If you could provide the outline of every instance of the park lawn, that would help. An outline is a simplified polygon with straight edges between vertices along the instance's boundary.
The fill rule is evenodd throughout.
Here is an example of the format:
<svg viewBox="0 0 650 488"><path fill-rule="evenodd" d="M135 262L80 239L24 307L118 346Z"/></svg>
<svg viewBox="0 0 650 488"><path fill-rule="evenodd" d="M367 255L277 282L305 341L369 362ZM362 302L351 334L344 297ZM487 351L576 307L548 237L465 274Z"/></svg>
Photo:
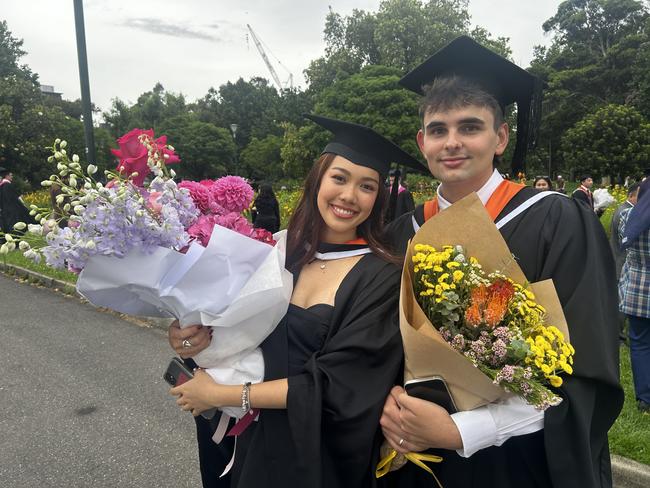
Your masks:
<svg viewBox="0 0 650 488"><path fill-rule="evenodd" d="M617 420L609 432L610 449L612 453L650 465L650 414L641 414L637 409L632 377L629 351L629 347L621 347L621 382L625 392L625 402L622 410Z"/></svg>

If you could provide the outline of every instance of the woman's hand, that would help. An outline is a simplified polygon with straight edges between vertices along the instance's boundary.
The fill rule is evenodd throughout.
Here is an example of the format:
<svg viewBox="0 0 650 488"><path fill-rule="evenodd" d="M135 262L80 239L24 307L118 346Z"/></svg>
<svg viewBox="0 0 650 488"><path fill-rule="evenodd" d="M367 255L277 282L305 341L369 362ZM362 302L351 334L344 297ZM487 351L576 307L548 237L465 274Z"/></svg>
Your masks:
<svg viewBox="0 0 650 488"><path fill-rule="evenodd" d="M189 326L181 329L177 319L169 325L168 334L168 340L171 347L180 357L184 359L192 357L207 348L210 343L212 335L212 328L207 326L197 325Z"/></svg>
<svg viewBox="0 0 650 488"><path fill-rule="evenodd" d="M204 411L220 406L215 400L219 397L219 385L204 371L197 369L194 373L194 378L186 382L181 385L170 389L170 394L178 397L176 403L180 405L181 409L192 413L195 417Z"/></svg>
<svg viewBox="0 0 650 488"><path fill-rule="evenodd" d="M456 425L447 411L438 405L418 398L408 396L402 387L395 386L386 400L380 423L385 437L391 446L400 453L417 452L432 448L437 448L453 450L462 449L462 439Z"/></svg>

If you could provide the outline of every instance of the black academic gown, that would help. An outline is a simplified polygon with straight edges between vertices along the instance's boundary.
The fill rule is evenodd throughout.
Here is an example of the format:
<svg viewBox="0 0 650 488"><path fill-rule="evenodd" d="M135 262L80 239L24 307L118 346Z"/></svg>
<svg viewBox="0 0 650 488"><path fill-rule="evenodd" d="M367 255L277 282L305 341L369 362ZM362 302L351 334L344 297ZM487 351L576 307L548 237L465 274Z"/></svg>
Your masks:
<svg viewBox="0 0 650 488"><path fill-rule="evenodd" d="M284 487L307 488L370 487L375 485L374 471L382 438L379 423L384 401L397 377L402 361L402 349L397 317L400 269L381 260L372 254L365 254L342 281L326 321L305 319L304 327L316 327L322 332L321 343L305 356L305 346L310 340L301 340L297 336L308 337L295 327L302 322L292 315L306 312L291 306L282 322L263 344L266 380L288 377L287 410L261 410L259 421L248 429L238 440L232 488L273 488ZM302 355L308 359L297 367L295 359Z"/></svg>
<svg viewBox="0 0 650 488"><path fill-rule="evenodd" d="M34 219L29 215L29 211L22 202L11 183L5 183L0 186L0 230L7 233L13 233L17 232L13 228L14 224L18 222L32 223Z"/></svg>
<svg viewBox="0 0 650 488"><path fill-rule="evenodd" d="M484 449L467 458L459 457L455 451L439 451L444 458L443 463L432 466L445 488L466 487L496 488L521 487L587 488L612 486L607 432L619 414L623 401L623 393L619 384L617 300L614 264L607 239L600 223L591 210L575 200L562 196L550 195L501 228L501 233L529 281L534 282L552 278L562 305L576 353L573 376L565 376L563 385L559 390L563 400L561 404L545 411L544 429L535 433L511 438L501 446ZM401 487L433 486L430 475L410 463L390 476L389 483ZM395 246L402 251L406 250L408 240L413 236L412 214L407 214L388 228ZM500 214L497 221L535 193L535 189L525 188L516 195ZM420 205L414 212L420 226L423 222L423 209Z"/></svg>

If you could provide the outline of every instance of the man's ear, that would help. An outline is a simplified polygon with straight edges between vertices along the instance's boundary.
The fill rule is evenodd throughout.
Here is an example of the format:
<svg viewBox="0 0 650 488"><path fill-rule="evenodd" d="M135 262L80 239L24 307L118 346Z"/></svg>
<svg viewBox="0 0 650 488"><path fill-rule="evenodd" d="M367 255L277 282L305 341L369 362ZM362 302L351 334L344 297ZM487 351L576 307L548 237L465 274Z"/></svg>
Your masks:
<svg viewBox="0 0 650 488"><path fill-rule="evenodd" d="M421 128L416 135L416 140L421 153L424 155L423 149L424 143L424 134L422 130Z"/></svg>
<svg viewBox="0 0 650 488"><path fill-rule="evenodd" d="M509 141L509 126L505 121L497 130L497 145L495 149L495 154L500 157L504 153Z"/></svg>

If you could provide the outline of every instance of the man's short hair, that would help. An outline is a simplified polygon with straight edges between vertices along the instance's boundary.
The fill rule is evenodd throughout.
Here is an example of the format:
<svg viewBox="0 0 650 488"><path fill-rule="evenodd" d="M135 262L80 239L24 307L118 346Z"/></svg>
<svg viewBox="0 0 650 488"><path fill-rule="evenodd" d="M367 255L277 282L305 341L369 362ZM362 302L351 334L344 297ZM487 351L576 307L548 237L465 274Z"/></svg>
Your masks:
<svg viewBox="0 0 650 488"><path fill-rule="evenodd" d="M436 78L433 83L424 87L424 93L419 105L419 114L422 122L427 113L446 111L466 107L472 105L488 109L493 114L495 131L504 123L504 112L496 98L471 80L455 75Z"/></svg>
<svg viewBox="0 0 650 488"><path fill-rule="evenodd" d="M579 177L579 182L582 183L586 180L591 178L593 177L589 174L584 174Z"/></svg>

